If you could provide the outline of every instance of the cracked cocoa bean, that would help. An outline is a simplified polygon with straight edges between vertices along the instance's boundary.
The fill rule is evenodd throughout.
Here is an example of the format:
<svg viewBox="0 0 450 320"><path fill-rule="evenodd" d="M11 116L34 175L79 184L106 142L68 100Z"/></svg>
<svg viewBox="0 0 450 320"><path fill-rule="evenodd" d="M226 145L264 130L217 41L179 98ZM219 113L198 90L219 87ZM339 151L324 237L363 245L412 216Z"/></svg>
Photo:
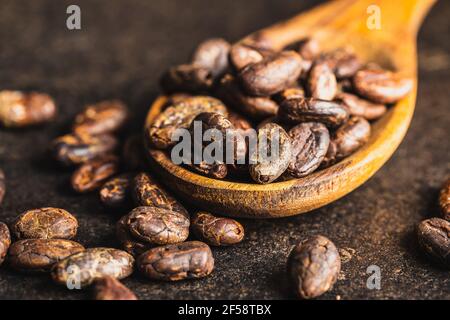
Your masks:
<svg viewBox="0 0 450 320"><path fill-rule="evenodd" d="M422 221L418 226L418 240L421 247L427 255L446 266L448 268L450 268L450 222L439 218L433 218Z"/></svg>
<svg viewBox="0 0 450 320"><path fill-rule="evenodd" d="M189 218L189 214L187 210L167 191L154 179L147 173L139 173L133 180L133 189L132 194L134 201L137 206L142 206L155 207L177 212Z"/></svg>
<svg viewBox="0 0 450 320"><path fill-rule="evenodd" d="M340 271L341 263L339 253L334 244L328 238L321 236L314 236L304 242L297 245L291 252L288 259L288 274L293 284L295 291L299 298L305 299L309 299L317 297L323 294L332 288L338 277Z"/></svg>
<svg viewBox="0 0 450 320"><path fill-rule="evenodd" d="M122 174L107 181L101 188L99 193L101 202L107 207L112 208L124 208L129 203L131 193L130 191L132 182L134 175L130 173L125 173L127 174Z"/></svg>
<svg viewBox="0 0 450 320"><path fill-rule="evenodd" d="M52 144L52 151L55 159L60 163L66 166L71 166L81 164L105 154L114 151L118 145L117 138L109 134L104 134L96 136L92 136L87 134L75 135L77 134L68 134L55 139Z"/></svg>
<svg viewBox="0 0 450 320"><path fill-rule="evenodd" d="M56 105L51 97L47 94L35 92L27 93L16 91L2 90L4 91L0 91L0 123L4 126L18 128L45 123L54 119L57 111Z"/></svg>
<svg viewBox="0 0 450 320"><path fill-rule="evenodd" d="M2 203L4 196L6 192L6 188L5 177L4 173L1 168L0 171L0 204Z"/></svg>
<svg viewBox="0 0 450 320"><path fill-rule="evenodd" d="M439 203L444 220L445 219L449 221L450 221L450 178L448 178L446 182L444 184L440 192L439 201Z"/></svg>
<svg viewBox="0 0 450 320"><path fill-rule="evenodd" d="M333 100L337 92L337 81L335 76L333 72L326 62L316 62L312 67L309 73L308 82L308 91L311 97L317 99L330 101Z"/></svg>
<svg viewBox="0 0 450 320"><path fill-rule="evenodd" d="M298 79L302 70L302 59L299 54L294 51L283 51L268 57L257 63L249 65L239 72L239 77L240 83L249 95L260 96L269 96L285 89Z"/></svg>
<svg viewBox="0 0 450 320"><path fill-rule="evenodd" d="M309 122L300 124L292 128L288 133L291 139L292 151L291 160L287 169L287 171L292 177L299 178L308 175L317 169L320 165L327 152L329 146L330 138L329 132L325 125L319 123Z"/></svg>
<svg viewBox="0 0 450 320"><path fill-rule="evenodd" d="M42 208L25 211L15 221L12 226L12 232L17 239L72 239L77 234L78 224L77 219L67 211L59 208L48 207L46 208Z"/></svg>
<svg viewBox="0 0 450 320"><path fill-rule="evenodd" d="M2 222L0 222L0 265L2 264L5 259L6 256L11 243L11 238L9 230L6 224Z"/></svg>
<svg viewBox="0 0 450 320"><path fill-rule="evenodd" d="M362 99L355 95L348 93L344 93L342 92L337 94L336 99L342 103L349 111L350 115L363 117L368 120L375 120L379 118L385 114L387 110L387 108L384 104L380 104L374 103L364 99Z"/></svg>
<svg viewBox="0 0 450 320"><path fill-rule="evenodd" d="M48 272L54 264L68 257L73 254L83 251L84 247L78 243L73 241L60 239L25 239L13 243L10 248L9 252L8 261L13 269L24 272Z"/></svg>
<svg viewBox="0 0 450 320"><path fill-rule="evenodd" d="M230 44L225 40L221 38L213 38L205 41L200 44L196 49L193 55L192 60L193 65L199 65L208 69L211 73L214 78L224 73L228 67L228 56L230 49Z"/></svg>
<svg viewBox="0 0 450 320"><path fill-rule="evenodd" d="M411 79L403 78L393 72L377 69L364 69L358 71L353 78L353 86L358 94L376 103L388 104L396 102L408 95L413 87L413 82Z"/></svg>
<svg viewBox="0 0 450 320"><path fill-rule="evenodd" d="M208 245L198 241L190 241L183 243L158 247L149 250L140 256L137 260L137 267L143 275L151 279L171 281L176 281L185 279L200 278L207 276L213 271L214 265L214 259L211 251Z"/></svg>
<svg viewBox="0 0 450 320"><path fill-rule="evenodd" d="M150 140L151 144L155 147L161 149L165 149L176 144L176 141L172 141L172 134L178 129L188 129L192 121L199 113L206 112L214 112L227 116L227 110L223 103L219 100L208 96L196 96L194 97L189 97L172 105L164 110L146 130L146 138Z"/></svg>
<svg viewBox="0 0 450 320"><path fill-rule="evenodd" d="M109 276L105 276L94 281L94 299L97 300L138 300L135 294L128 288L119 281L113 277Z"/></svg>
<svg viewBox="0 0 450 320"><path fill-rule="evenodd" d="M211 70L200 65L190 64L183 64L170 68L167 72L162 75L160 82L161 86L166 93L186 92L193 93L200 93L208 91L212 87L214 80Z"/></svg>
<svg viewBox="0 0 450 320"><path fill-rule="evenodd" d="M335 102L322 100L311 98L295 98L293 99L285 100L280 106L278 114L281 120L291 123L314 122L320 122L330 127L336 127L344 123L349 118L349 112L342 104Z"/></svg>
<svg viewBox="0 0 450 320"><path fill-rule="evenodd" d="M197 212L194 216L192 222L192 229L195 235L201 240L206 242L207 244L215 246L226 246L236 244L240 242L244 239L244 228L239 222L233 219L213 216L212 214L205 212Z"/></svg>
<svg viewBox="0 0 450 320"><path fill-rule="evenodd" d="M176 243L185 241L189 234L189 229L190 221L186 216L178 212L160 208L154 207L141 206L134 209L127 215L126 222L130 232L137 239L151 244L155 244L159 245Z"/></svg>
<svg viewBox="0 0 450 320"><path fill-rule="evenodd" d="M291 144L290 137L282 127L274 123L268 123L258 129L258 147L250 153L250 159L249 172L254 181L263 184L269 183L275 180L283 174L289 165L291 158Z"/></svg>
<svg viewBox="0 0 450 320"><path fill-rule="evenodd" d="M78 134L85 134L96 135L114 132L123 127L128 117L128 110L124 103L118 100L110 100L108 101L103 101L95 104L89 105L82 112L76 116L73 127L73 131Z"/></svg>
<svg viewBox="0 0 450 320"><path fill-rule="evenodd" d="M228 74L221 79L218 87L216 90L216 95L223 101L237 111L242 113L249 117L250 119L257 120L263 119L275 115L278 111L278 104L269 97L260 97L250 96L243 93L232 75Z"/></svg>
<svg viewBox="0 0 450 320"><path fill-rule="evenodd" d="M100 158L94 159L89 161L85 163L76 170L73 174L71 178L71 183L73 190L79 193L83 193L92 191L97 189L101 187L105 182L109 178L113 176L117 173L119 169L119 164L117 156L108 155Z"/></svg>
<svg viewBox="0 0 450 320"><path fill-rule="evenodd" d="M51 276L55 282L66 286L70 284L78 285L82 288L86 287L91 284L97 279L107 276L111 276L118 279L122 279L128 277L133 272L134 262L134 258L126 252L121 250L110 248L91 248L72 255L60 261L54 265L51 271Z"/></svg>
<svg viewBox="0 0 450 320"><path fill-rule="evenodd" d="M335 156L337 160L342 159L350 155L367 143L370 137L371 131L370 125L368 121L361 117L352 116L349 120L336 130L336 131L333 135L332 139L336 145L337 148Z"/></svg>
<svg viewBox="0 0 450 320"><path fill-rule="evenodd" d="M153 247L154 245L141 241L137 239L131 234L127 224L127 215L121 218L116 224L116 235L120 244L123 249L134 257L138 256Z"/></svg>

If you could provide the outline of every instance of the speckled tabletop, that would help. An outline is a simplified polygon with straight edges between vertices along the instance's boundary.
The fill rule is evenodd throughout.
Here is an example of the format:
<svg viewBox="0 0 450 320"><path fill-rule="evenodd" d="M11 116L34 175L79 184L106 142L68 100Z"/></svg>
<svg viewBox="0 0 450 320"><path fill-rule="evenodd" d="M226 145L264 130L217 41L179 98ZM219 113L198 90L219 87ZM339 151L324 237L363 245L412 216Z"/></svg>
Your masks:
<svg viewBox="0 0 450 320"><path fill-rule="evenodd" d="M114 235L114 224L118 217L107 213L102 208L95 193L81 196L73 193L68 186L70 172L56 168L47 158L45 151L51 139L65 132L74 116L86 103L113 97L122 98L133 109L133 121L128 131L139 131L146 111L158 91L157 80L162 71L170 65L185 61L197 42L212 36L221 36L233 41L253 31L295 14L314 5L318 1L260 0L235 1L203 0L129 0L91 1L17 0L0 0L0 88L35 89L51 93L56 99L60 112L56 122L42 127L19 131L0 129L0 166L7 174L7 195L0 209L0 220L8 222L24 210L44 206L62 207L72 212L79 219L80 227L77 239L86 246L117 246ZM247 232L246 240L237 247L214 249L216 268L212 275L202 280L173 283L150 282L136 274L123 281L143 299L292 299L284 273L286 257L290 248L300 240L314 234L324 234L336 243L344 257L340 281L322 299L450 299L450 273L429 262L417 248L414 229L419 220L438 214L437 202L438 188L450 170L450 118L449 113L450 87L450 44L448 40L450 5L449 1L440 1L430 13L419 36L420 80L416 112L410 129L403 143L389 162L363 186L335 203L301 216L276 220L243 221ZM70 291L53 284L46 275L37 276L18 274L3 265L0 269L0 299L81 299L89 297L89 293L77 290ZM79 4L82 11L82 31L68 31L65 25L66 7L70 4ZM372 264L381 268L381 290L369 290L366 285L367 277L366 270Z"/></svg>

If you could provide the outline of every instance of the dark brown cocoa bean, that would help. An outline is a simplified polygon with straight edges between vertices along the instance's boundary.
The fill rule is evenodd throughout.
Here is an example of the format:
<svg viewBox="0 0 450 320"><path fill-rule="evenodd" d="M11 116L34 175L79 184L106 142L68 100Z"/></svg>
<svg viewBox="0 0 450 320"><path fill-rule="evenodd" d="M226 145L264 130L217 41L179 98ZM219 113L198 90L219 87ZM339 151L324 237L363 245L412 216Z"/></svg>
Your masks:
<svg viewBox="0 0 450 320"><path fill-rule="evenodd" d="M227 74L222 78L218 87L216 90L216 94L219 98L238 112L241 112L253 120L260 120L275 115L278 111L278 104L269 97L259 97L249 96L243 93L232 75Z"/></svg>
<svg viewBox="0 0 450 320"><path fill-rule="evenodd" d="M311 69L309 73L308 80L308 90L311 97L316 99L325 100L333 100L337 92L337 81L335 76L331 68L325 62L319 61L314 64Z"/></svg>
<svg viewBox="0 0 450 320"><path fill-rule="evenodd" d="M176 281L185 279L200 278L207 276L213 271L214 265L214 260L210 248L204 243L197 241L191 241L178 244L164 246L151 249L140 256L137 260L137 267L143 275L149 278L157 280Z"/></svg>
<svg viewBox="0 0 450 320"><path fill-rule="evenodd" d="M273 97L276 102L280 104L284 101L290 99L301 98L305 98L305 92L303 88L299 86L295 86L295 87L288 88L278 93Z"/></svg>
<svg viewBox="0 0 450 320"><path fill-rule="evenodd" d="M192 58L192 63L206 68L210 70L212 75L214 78L224 73L228 67L228 56L230 49L230 44L225 40L221 38L213 38L205 41L200 44L195 51Z"/></svg>
<svg viewBox="0 0 450 320"><path fill-rule="evenodd" d="M321 163L320 168L326 168L334 164L338 161L337 156L338 148L336 142L332 140L330 140L329 146L326 154Z"/></svg>
<svg viewBox="0 0 450 320"><path fill-rule="evenodd" d="M109 276L105 276L94 281L94 300L138 300L135 294L128 288L119 281L113 277Z"/></svg>
<svg viewBox="0 0 450 320"><path fill-rule="evenodd" d="M107 181L101 188L99 193L101 202L106 206L110 208L122 208L129 204L130 197L131 193L130 191L132 182L134 175L130 173L125 173L127 174L122 174Z"/></svg>
<svg viewBox="0 0 450 320"><path fill-rule="evenodd" d="M328 238L321 236L314 236L304 242L297 245L291 252L288 259L288 274L293 284L295 291L299 298L305 299L309 299L317 297L330 290L336 281L340 271L341 263L339 253L334 244Z"/></svg>
<svg viewBox="0 0 450 320"><path fill-rule="evenodd" d="M285 89L298 79L302 70L302 59L299 54L294 51L284 51L271 56L270 56L257 63L249 65L239 72L239 80L245 90L249 95L260 96L269 96Z"/></svg>
<svg viewBox="0 0 450 320"><path fill-rule="evenodd" d="M144 170L147 165L145 156L144 149L143 139L141 134L137 134L131 136L127 138L124 144L122 152L122 161L125 168L131 171Z"/></svg>
<svg viewBox="0 0 450 320"><path fill-rule="evenodd" d="M166 93L184 92L195 93L202 93L208 91L212 87L214 80L211 70L200 65L188 64L183 64L170 68L167 72L162 75L160 82L161 86Z"/></svg>
<svg viewBox="0 0 450 320"><path fill-rule="evenodd" d="M384 104L380 104L374 103L364 99L362 99L355 95L349 93L345 93L341 92L336 95L336 99L342 103L348 109L350 114L354 116L359 116L364 118L368 120L375 120L379 118L385 114L387 110L386 106Z"/></svg>
<svg viewBox="0 0 450 320"><path fill-rule="evenodd" d="M257 63L263 60L264 58L274 54L274 51L266 48L259 47L253 44L248 44L241 42L235 44L231 47L230 54L230 61L234 68L238 71L251 64Z"/></svg>
<svg viewBox="0 0 450 320"><path fill-rule="evenodd" d="M172 141L172 135L178 129L188 129L192 121L199 113L206 112L215 112L227 116L227 110L223 103L219 100L208 96L196 96L194 97L189 97L165 109L146 130L146 138L149 139L153 146L160 149L165 149L177 143L176 141Z"/></svg>
<svg viewBox="0 0 450 320"><path fill-rule="evenodd" d="M321 51L320 46L317 40L311 38L307 38L298 42L297 45L298 49L297 50L303 59L312 61L318 57Z"/></svg>
<svg viewBox="0 0 450 320"><path fill-rule="evenodd" d="M112 155L106 155L106 156L88 161L78 168L73 174L71 179L71 183L73 190L79 193L83 193L93 191L101 187L105 182L109 178L113 176L118 173L119 167L119 162L117 157Z"/></svg>
<svg viewBox="0 0 450 320"><path fill-rule="evenodd" d="M250 151L250 158L249 172L254 181L263 184L269 183L275 180L283 174L289 165L291 158L291 141L289 136L282 127L274 123L269 123L258 129L258 147L257 147ZM266 154L260 152L258 152L266 149Z"/></svg>
<svg viewBox="0 0 450 320"><path fill-rule="evenodd" d="M337 148L336 159L339 160L352 154L361 147L368 142L370 136L371 130L370 124L364 118L352 116L347 122L337 129L332 138Z"/></svg>
<svg viewBox="0 0 450 320"><path fill-rule="evenodd" d="M239 113L235 112L231 110L228 110L228 119L232 124L235 129L246 130L253 128L253 127L249 120L244 116Z"/></svg>
<svg viewBox="0 0 450 320"><path fill-rule="evenodd" d="M0 265L2 264L5 259L6 256L11 243L11 238L9 230L6 224L2 222L0 222Z"/></svg>
<svg viewBox="0 0 450 320"><path fill-rule="evenodd" d="M6 192L5 175L1 168L0 171L0 204L2 203L4 196Z"/></svg>
<svg viewBox="0 0 450 320"><path fill-rule="evenodd" d="M337 127L346 121L349 116L348 110L341 104L337 102L327 101L310 98L296 98L292 99L286 100L280 105L279 113L278 114L281 120L291 123L314 122L320 122L330 127Z"/></svg>
<svg viewBox="0 0 450 320"><path fill-rule="evenodd" d="M362 66L360 61L354 53L348 49L344 48L345 49L339 49L325 55L322 60L326 62L333 71L337 79L344 79L353 77L356 73Z"/></svg>
<svg viewBox="0 0 450 320"><path fill-rule="evenodd" d="M134 258L124 251L110 248L91 248L70 256L65 259L60 261L53 266L51 274L54 281L62 285L83 288L91 284L97 279L107 276L111 276L118 279L122 279L129 276L133 272L134 262Z"/></svg>
<svg viewBox="0 0 450 320"><path fill-rule="evenodd" d="M450 222L439 218L432 218L422 221L418 226L418 240L420 245L426 254L438 261L444 265L448 268L450 268Z"/></svg>
<svg viewBox="0 0 450 320"><path fill-rule="evenodd" d="M64 259L73 254L83 251L84 247L78 243L70 240L56 239L25 239L13 243L10 248L9 253L8 260L12 268L19 271L28 272L46 272L50 270L53 265L59 261Z"/></svg>
<svg viewBox="0 0 450 320"><path fill-rule="evenodd" d="M126 222L131 234L137 239L151 244L155 244L159 245L176 243L185 241L189 234L189 229L190 221L186 216L178 212L160 208L142 206L134 209L127 215Z"/></svg>
<svg viewBox="0 0 450 320"><path fill-rule="evenodd" d="M287 169L287 171L292 177L299 178L308 175L317 169L320 165L327 152L329 146L330 138L329 132L325 125L319 123L309 122L300 124L294 127L288 132L291 139L292 151L291 160Z"/></svg>
<svg viewBox="0 0 450 320"><path fill-rule="evenodd" d="M395 103L409 94L413 87L413 82L411 79L403 78L393 72L377 69L363 69L356 73L353 79L353 85L358 94L374 102L385 104Z"/></svg>
<svg viewBox="0 0 450 320"><path fill-rule="evenodd" d="M52 144L52 151L55 159L60 163L66 166L70 166L84 163L88 161L115 150L118 145L117 139L113 136L109 134L106 134L95 136L84 134L80 135L68 134L55 139Z"/></svg>
<svg viewBox="0 0 450 320"><path fill-rule="evenodd" d="M449 221L450 221L450 178L448 178L446 182L444 184L440 192L439 201L439 203L444 220L445 219Z"/></svg>
<svg viewBox="0 0 450 320"><path fill-rule="evenodd" d="M76 218L67 211L59 208L47 207L49 208L42 208L29 210L21 214L14 222L11 230L17 239L52 239L56 238L61 239L72 239L77 233L78 223Z"/></svg>
<svg viewBox="0 0 450 320"><path fill-rule="evenodd" d="M73 127L73 131L78 134L85 134L96 135L114 132L123 127L128 117L128 110L124 103L118 100L110 100L108 101L103 101L95 104L89 105L79 114L76 116Z"/></svg>
<svg viewBox="0 0 450 320"><path fill-rule="evenodd" d="M116 225L116 235L120 244L123 249L134 257L138 256L153 247L153 245L139 240L134 237L130 232L127 223L127 214L119 220Z"/></svg>
<svg viewBox="0 0 450 320"><path fill-rule="evenodd" d="M196 213L193 218L191 226L194 233L200 240L204 241L210 245L217 246L226 246L236 244L240 242L244 239L244 228L239 222L233 219L213 216L211 213L201 211Z"/></svg>
<svg viewBox="0 0 450 320"><path fill-rule="evenodd" d="M144 206L155 207L169 210L178 212L185 216L189 219L189 214L187 210L167 191L154 179L147 173L140 173L134 178L133 183L133 188L132 195L136 205L139 206Z"/></svg>
<svg viewBox="0 0 450 320"><path fill-rule="evenodd" d="M40 124L53 120L56 114L57 110L56 106L52 98L47 94L35 92L25 93L18 91L11 91L5 90L0 92L0 123L7 127L14 127L18 128L23 127Z"/></svg>

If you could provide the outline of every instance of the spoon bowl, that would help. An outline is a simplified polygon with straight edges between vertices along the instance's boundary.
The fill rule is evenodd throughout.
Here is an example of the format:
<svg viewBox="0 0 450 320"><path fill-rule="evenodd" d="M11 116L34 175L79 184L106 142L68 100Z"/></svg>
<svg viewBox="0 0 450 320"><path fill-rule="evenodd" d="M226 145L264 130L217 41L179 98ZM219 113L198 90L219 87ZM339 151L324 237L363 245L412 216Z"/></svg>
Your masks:
<svg viewBox="0 0 450 320"><path fill-rule="evenodd" d="M413 80L413 88L407 96L397 103L380 119L372 125L372 133L369 142L351 156L328 168L313 173L303 178L263 185L217 180L199 175L172 163L166 152L154 149L146 142L145 148L150 162L152 173L156 174L164 184L182 199L203 209L217 214L236 217L269 218L283 217L307 212L332 202L346 195L361 185L377 172L395 151L405 136L413 115L417 92L417 62L416 39L418 29L423 19L435 0L402 0L398 1L386 0L336 0L320 6L293 18L257 32L247 37L264 41L274 48L278 49L306 37L311 37L317 39L324 51L350 45L362 61L372 61ZM160 95L150 108L146 121L146 126L151 124L162 109L167 99ZM378 13L380 30L370 19L376 19Z"/></svg>

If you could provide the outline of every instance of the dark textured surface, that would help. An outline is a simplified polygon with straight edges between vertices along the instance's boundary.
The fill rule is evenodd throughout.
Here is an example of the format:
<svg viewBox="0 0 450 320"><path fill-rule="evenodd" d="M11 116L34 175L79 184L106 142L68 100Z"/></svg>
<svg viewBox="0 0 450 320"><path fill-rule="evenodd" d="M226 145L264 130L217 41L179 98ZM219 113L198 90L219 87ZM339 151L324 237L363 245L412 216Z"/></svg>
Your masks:
<svg viewBox="0 0 450 320"><path fill-rule="evenodd" d="M117 217L103 212L96 194L77 196L67 187L70 172L55 168L46 158L45 150L50 140L67 129L73 117L85 103L105 98L122 98L132 107L135 120L130 130L139 130L146 110L157 93L157 77L168 65L184 62L196 43L210 36L221 36L233 41L252 31L288 17L312 5L314 1L264 0L238 1L169 1L165 0L139 1L38 1L0 0L0 88L35 89L46 91L54 96L60 109L59 117L54 124L23 131L0 129L0 166L5 170L7 181L7 195L0 209L0 220L8 222L24 210L42 206L55 206L67 209L80 220L78 239L85 247L102 246L116 246L113 226ZM431 263L418 251L414 231L415 225L422 219L438 214L437 199L439 186L449 172L449 109L450 61L448 36L450 8L449 1L440 1L430 14L419 37L420 63L420 83L416 113L407 137L391 160L366 184L346 197L322 209L294 218L265 221L243 221L247 232L246 240L236 247L215 249L216 269L207 279L172 284L149 281L136 274L124 281L142 299L181 299L250 298L277 299L294 298L287 286L284 269L288 252L297 241L314 234L323 234L333 240L337 246L351 254L351 260L343 262L341 279L323 299L364 299L381 298L432 299L450 299L450 273ZM0 299L77 299L89 297L86 292L72 291L56 286L45 276L20 275L3 266L0 270ZM65 28L66 6L70 3L79 3L82 9L82 30L70 32ZM368 290L366 268L374 264L382 268L381 290Z"/></svg>

